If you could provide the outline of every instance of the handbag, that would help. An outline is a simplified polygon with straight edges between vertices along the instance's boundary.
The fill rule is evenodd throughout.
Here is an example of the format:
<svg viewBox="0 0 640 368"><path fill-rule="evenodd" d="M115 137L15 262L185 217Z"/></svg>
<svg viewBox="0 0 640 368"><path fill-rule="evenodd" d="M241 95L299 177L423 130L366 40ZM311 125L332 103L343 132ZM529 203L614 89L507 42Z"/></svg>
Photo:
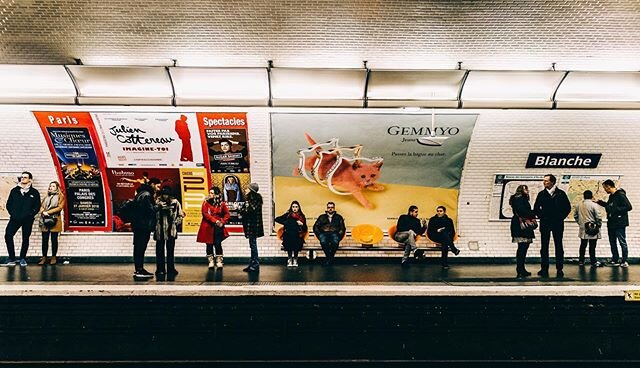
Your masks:
<svg viewBox="0 0 640 368"><path fill-rule="evenodd" d="M43 218L43 224L45 228L50 229L54 227L57 223L57 217L47 216Z"/></svg>
<svg viewBox="0 0 640 368"><path fill-rule="evenodd" d="M538 224L535 218L525 218L519 217L519 222L521 231L522 230L534 230L538 228Z"/></svg>
<svg viewBox="0 0 640 368"><path fill-rule="evenodd" d="M585 233L590 236L594 236L598 235L599 231L600 231L600 227L597 223L593 222L586 222L584 228L585 226Z"/></svg>

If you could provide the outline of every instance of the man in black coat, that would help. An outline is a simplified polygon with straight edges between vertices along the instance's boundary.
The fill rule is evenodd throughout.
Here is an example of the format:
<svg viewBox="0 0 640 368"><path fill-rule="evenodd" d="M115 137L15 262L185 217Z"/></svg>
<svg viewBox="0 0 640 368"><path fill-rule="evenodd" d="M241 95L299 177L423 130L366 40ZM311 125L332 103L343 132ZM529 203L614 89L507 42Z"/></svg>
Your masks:
<svg viewBox="0 0 640 368"><path fill-rule="evenodd" d="M557 273L557 277L564 277L563 264L564 258L563 243L564 221L571 211L571 205L566 193L557 187L556 182L557 181L554 175L549 174L544 176L543 183L545 189L539 192L534 205L534 211L536 215L540 220L541 246L541 269L538 273L539 276L548 277L549 261L549 246L551 234L553 235L555 250L555 260Z"/></svg>
<svg viewBox="0 0 640 368"><path fill-rule="evenodd" d="M2 266L15 266L17 262L15 256L14 236L21 227L22 231L22 244L19 262L20 266L27 267L26 256L29 246L29 238L31 234L34 220L40 209L41 204L40 195L38 191L32 187L33 175L26 171L21 173L19 184L11 190L6 205L10 218L5 231L5 239L8 255L8 259Z"/></svg>
<svg viewBox="0 0 640 368"><path fill-rule="evenodd" d="M132 220L133 242L134 274L134 278L152 278L153 274L144 269L144 257L150 238L151 233L155 230L156 213L158 206L156 205L154 195L159 189L161 182L158 178L151 178L148 183L144 183L139 186L136 192L135 203L135 215Z"/></svg>
<svg viewBox="0 0 640 368"><path fill-rule="evenodd" d="M425 234L426 228L426 221L421 224L421 222L418 218L418 207L412 204L408 209L408 213L402 215L398 218L394 240L404 245L404 254L401 263L403 267L409 266L409 256L412 250L414 251L417 249L416 242L416 236Z"/></svg>
<svg viewBox="0 0 640 368"><path fill-rule="evenodd" d="M346 231L346 229L343 217L335 211L335 202L327 202L325 214L320 215L313 226L314 235L318 238L326 257L326 263L327 265L331 264L341 241Z"/></svg>
<svg viewBox="0 0 640 368"><path fill-rule="evenodd" d="M609 179L603 182L603 188L609 195L607 203L599 199L596 203L605 207L607 214L607 224L608 234L612 255L612 260L606 264L609 266L615 266L628 267L627 256L628 258L628 248L626 240L626 227L629 225L628 212L632 210L632 206L627 197L626 192L622 189L616 189L615 183ZM622 259L620 260L617 245L619 241L622 252Z"/></svg>
<svg viewBox="0 0 640 368"><path fill-rule="evenodd" d="M453 222L446 214L446 208L443 206L438 206L436 210L436 215L430 218L427 227L427 236L433 241L440 244L442 248L441 265L443 269L448 269L448 254L449 250L456 255L460 254L460 250L455 245L453 241L455 237L455 230Z"/></svg>

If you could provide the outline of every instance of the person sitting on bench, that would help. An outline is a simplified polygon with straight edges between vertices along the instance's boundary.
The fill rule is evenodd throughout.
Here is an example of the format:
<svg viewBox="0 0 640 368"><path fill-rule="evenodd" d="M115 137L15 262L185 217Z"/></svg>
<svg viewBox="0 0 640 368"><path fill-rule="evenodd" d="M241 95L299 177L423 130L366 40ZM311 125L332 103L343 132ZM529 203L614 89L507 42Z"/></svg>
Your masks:
<svg viewBox="0 0 640 368"><path fill-rule="evenodd" d="M325 214L320 215L313 226L313 230L321 245L326 257L325 265L330 265L332 262L340 242L346 231L346 229L343 217L335 211L335 202L328 202L326 206L326 210Z"/></svg>
<svg viewBox="0 0 640 368"><path fill-rule="evenodd" d="M424 221L424 219L422 225L418 217L418 207L414 205L411 205L408 210L408 214L404 214L399 217L397 223L397 231L393 239L404 245L404 254L401 263L404 267L409 266L409 256L412 250L414 251L417 249L416 242L416 236L425 234L426 228Z"/></svg>
<svg viewBox="0 0 640 368"><path fill-rule="evenodd" d="M441 244L442 248L441 264L443 269L448 269L448 254L449 250L456 255L460 254L460 250L455 245L453 241L455 237L455 231L453 222L446 214L446 208L443 206L437 206L436 215L429 219L428 226L427 235L433 242Z"/></svg>

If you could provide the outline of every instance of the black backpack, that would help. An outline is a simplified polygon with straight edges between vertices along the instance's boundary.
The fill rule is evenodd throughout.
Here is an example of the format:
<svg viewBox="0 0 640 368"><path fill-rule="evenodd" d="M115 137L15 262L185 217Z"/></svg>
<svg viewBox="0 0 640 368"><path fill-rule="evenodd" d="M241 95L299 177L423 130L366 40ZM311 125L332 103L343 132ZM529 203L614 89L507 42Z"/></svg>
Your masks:
<svg viewBox="0 0 640 368"><path fill-rule="evenodd" d="M136 199L128 199L121 203L118 213L118 215L124 223L131 223L137 214L137 207L138 207Z"/></svg>

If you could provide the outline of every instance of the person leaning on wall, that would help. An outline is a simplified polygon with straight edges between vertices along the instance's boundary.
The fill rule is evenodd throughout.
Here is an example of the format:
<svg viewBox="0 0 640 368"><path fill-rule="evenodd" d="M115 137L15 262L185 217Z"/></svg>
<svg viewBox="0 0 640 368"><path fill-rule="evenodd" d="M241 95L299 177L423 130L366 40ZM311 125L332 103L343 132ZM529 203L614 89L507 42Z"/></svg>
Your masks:
<svg viewBox="0 0 640 368"><path fill-rule="evenodd" d="M60 184L56 181L52 181L49 185L46 197L42 200L39 219L39 225L42 236L42 256L38 262L38 265L44 265L48 263L51 265L57 265L58 238L62 230L62 218L61 214L66 202L65 196L61 192ZM47 258L49 243L49 239L51 239L51 244L52 254L51 258Z"/></svg>
<svg viewBox="0 0 640 368"><path fill-rule="evenodd" d="M26 256L29 246L29 240L32 230L34 220L39 211L41 205L40 194L32 185L33 176L29 171L24 171L19 178L19 184L11 190L6 205L10 218L5 231L5 239L8 255L7 261L2 266L14 266L19 262L21 267L27 267ZM14 237L19 229L22 229L22 244L19 261L16 260L15 253Z"/></svg>

